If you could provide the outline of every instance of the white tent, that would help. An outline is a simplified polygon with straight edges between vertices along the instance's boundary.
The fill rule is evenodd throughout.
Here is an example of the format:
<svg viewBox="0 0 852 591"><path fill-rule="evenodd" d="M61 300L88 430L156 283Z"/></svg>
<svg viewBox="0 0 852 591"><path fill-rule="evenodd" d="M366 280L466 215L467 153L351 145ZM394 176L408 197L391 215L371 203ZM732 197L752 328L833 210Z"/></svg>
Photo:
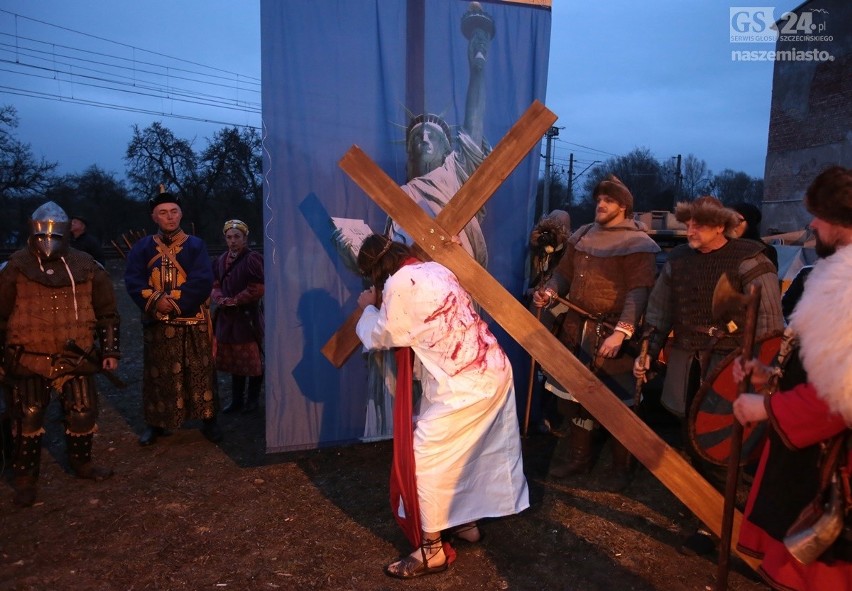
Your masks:
<svg viewBox="0 0 852 591"><path fill-rule="evenodd" d="M762 237L764 241L773 246L778 254L778 273L781 284L782 293L788 288L793 279L803 266L811 265L816 261L817 257L814 249L815 241L813 234L809 229Z"/></svg>

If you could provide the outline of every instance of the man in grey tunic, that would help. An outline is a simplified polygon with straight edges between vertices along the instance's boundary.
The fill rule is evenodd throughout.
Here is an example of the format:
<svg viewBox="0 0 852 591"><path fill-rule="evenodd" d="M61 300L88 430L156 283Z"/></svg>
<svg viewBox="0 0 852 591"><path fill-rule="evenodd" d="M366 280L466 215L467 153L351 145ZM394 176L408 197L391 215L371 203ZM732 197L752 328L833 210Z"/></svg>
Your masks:
<svg viewBox="0 0 852 591"><path fill-rule="evenodd" d="M661 249L632 219L633 195L617 177L610 175L595 187L593 194L596 204L595 221L579 228L568 240L566 250L551 278L533 294L533 304L540 307L555 305L557 295L567 299L585 313L566 308L557 318L555 335L584 363L628 406L634 403L633 357L626 346L638 328L655 276L655 255ZM558 478L589 472L594 464L592 433L598 424L591 415L581 408L570 393L571 384L559 385L549 379L545 387L559 397L574 402L569 418L568 436L560 439L553 454L549 475ZM612 469L606 478L605 487L611 490L621 490L630 482L631 456L625 447L613 438L611 443L613 455Z"/></svg>

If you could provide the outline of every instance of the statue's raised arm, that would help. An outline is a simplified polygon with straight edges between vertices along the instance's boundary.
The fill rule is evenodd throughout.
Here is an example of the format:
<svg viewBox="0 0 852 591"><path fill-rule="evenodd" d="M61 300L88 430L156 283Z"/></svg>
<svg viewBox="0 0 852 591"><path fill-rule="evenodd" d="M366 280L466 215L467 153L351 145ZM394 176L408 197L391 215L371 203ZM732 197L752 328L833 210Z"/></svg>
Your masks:
<svg viewBox="0 0 852 591"><path fill-rule="evenodd" d="M476 145L480 144L483 138L484 114L486 98L485 93L485 68L491 43L495 33L493 18L485 12L479 2L471 2L469 8L462 17L461 24L462 32L469 41L468 46L468 57L470 72L466 102L464 128Z"/></svg>

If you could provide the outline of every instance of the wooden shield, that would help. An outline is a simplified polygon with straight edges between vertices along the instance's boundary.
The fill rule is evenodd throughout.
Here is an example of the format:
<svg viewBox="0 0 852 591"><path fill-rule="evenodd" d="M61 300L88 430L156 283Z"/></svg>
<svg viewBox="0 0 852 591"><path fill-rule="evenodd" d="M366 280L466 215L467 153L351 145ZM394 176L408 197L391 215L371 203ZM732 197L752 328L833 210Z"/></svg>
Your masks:
<svg viewBox="0 0 852 591"><path fill-rule="evenodd" d="M742 350L738 348L722 360L707 377L698 390L689 409L688 424L690 443L700 457L714 464L726 466L730 452L730 439L734 418L732 407L734 401L738 395L738 385L733 378L732 361L740 355ZM743 429L743 438L740 463L743 465L759 458L765 437L766 421L745 425ZM754 356L765 364L770 364L775 358L779 350L782 338L782 333L774 333L760 340L755 349Z"/></svg>

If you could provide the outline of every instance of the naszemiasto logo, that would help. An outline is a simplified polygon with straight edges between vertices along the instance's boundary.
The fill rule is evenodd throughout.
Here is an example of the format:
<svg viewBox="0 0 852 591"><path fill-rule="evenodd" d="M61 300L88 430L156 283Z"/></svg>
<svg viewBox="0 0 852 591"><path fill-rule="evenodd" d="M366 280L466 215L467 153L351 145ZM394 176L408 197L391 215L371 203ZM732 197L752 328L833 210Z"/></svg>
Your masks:
<svg viewBox="0 0 852 591"><path fill-rule="evenodd" d="M776 7L730 7L729 22L730 43L739 43L811 42L833 42L833 36L827 34L828 11L824 9L813 9L800 12L784 12L777 20L774 15Z"/></svg>

